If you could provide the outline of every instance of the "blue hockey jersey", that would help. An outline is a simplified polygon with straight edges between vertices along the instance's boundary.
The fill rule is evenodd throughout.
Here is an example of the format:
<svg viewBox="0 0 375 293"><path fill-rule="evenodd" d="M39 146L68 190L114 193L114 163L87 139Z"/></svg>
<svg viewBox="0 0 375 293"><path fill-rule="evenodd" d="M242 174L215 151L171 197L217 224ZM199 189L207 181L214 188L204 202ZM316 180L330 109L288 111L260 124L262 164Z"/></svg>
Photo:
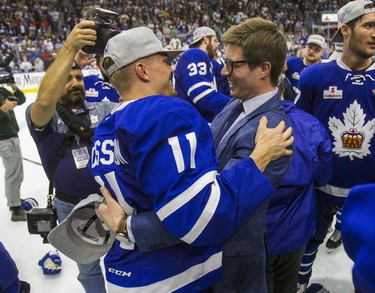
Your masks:
<svg viewBox="0 0 375 293"><path fill-rule="evenodd" d="M182 54L179 59L174 72L174 85L179 97L188 101L195 106L207 122L212 122L213 118L220 112L229 101L231 98L219 92L218 93L216 79L211 60L203 50L195 48L191 48Z"/></svg>
<svg viewBox="0 0 375 293"><path fill-rule="evenodd" d="M303 60L304 58L294 56L287 59L286 63L287 65L287 70L285 73L286 76L289 80L294 90L297 91L297 88L300 77L301 72L307 67L304 63Z"/></svg>
<svg viewBox="0 0 375 293"><path fill-rule="evenodd" d="M99 75L94 74L88 75L84 77L84 81L85 89L86 100L90 102L99 102L103 100L108 100L114 102L119 102L120 97L118 93L114 87L108 82L104 81Z"/></svg>
<svg viewBox="0 0 375 293"><path fill-rule="evenodd" d="M317 117L326 128L330 135L333 147L333 175L328 185L318 188L327 194L343 198L347 196L350 188L356 185L375 182L375 141L374 137L375 127L375 63L365 70L352 71L339 59L326 63L316 64L307 68L302 72L299 87L300 93L297 93L296 106Z"/></svg>
<svg viewBox="0 0 375 293"><path fill-rule="evenodd" d="M124 209L128 215L144 211L154 210L166 229L176 237L184 240L181 244L141 254L137 248L117 240L105 258L106 276L111 289L120 290L125 287L128 292L199 292L220 280L222 252L220 243L241 226L260 205L272 195L272 185L250 158L246 159L233 167L218 174L217 169L217 161L208 124L190 104L176 97L152 96L121 104L96 128L91 163L92 171L97 181L109 188L114 197Z"/></svg>

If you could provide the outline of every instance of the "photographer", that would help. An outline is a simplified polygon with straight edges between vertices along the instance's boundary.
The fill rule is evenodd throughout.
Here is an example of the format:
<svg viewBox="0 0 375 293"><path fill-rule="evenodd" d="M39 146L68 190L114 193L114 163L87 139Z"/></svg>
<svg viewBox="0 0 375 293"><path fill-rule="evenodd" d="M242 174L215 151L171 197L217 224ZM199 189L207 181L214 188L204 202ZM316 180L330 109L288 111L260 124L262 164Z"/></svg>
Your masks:
<svg viewBox="0 0 375 293"><path fill-rule="evenodd" d="M93 28L95 24L93 21L82 21L74 27L63 46L52 63L51 62L41 83L36 101L26 109L26 118L31 135L35 142L44 168L48 178L52 181L55 192L54 204L57 212L57 220L61 223L81 200L93 193L99 193L99 186L94 179L87 165L91 154L92 142L73 130L71 125L78 120L83 124L88 125L87 129L94 131L98 124L117 104L107 101L96 103L88 102L85 98L85 91L82 70L73 60L77 52L84 46L92 46L96 45L97 33ZM79 273L78 279L87 293L102 293L106 292L104 280L99 260L86 264L78 263ZM71 120L67 124L58 109L64 108L64 114L71 112Z"/></svg>
<svg viewBox="0 0 375 293"><path fill-rule="evenodd" d="M19 127L13 110L17 106L23 104L25 101L25 96L22 91L18 89L10 70L9 64L14 57L10 56L0 62L0 157L2 158L5 171L5 195L7 199L7 204L12 212L11 219L13 221L26 221L26 212L21 205L20 192L20 187L23 180L23 173L22 156L20 146L20 142L18 137ZM5 84L9 85L10 89L4 88Z"/></svg>

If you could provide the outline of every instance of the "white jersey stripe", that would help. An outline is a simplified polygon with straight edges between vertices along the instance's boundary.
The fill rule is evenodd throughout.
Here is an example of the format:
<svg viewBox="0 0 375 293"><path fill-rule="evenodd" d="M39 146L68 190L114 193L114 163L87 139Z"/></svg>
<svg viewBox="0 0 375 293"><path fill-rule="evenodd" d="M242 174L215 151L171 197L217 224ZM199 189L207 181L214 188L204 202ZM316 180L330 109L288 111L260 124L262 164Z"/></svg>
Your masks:
<svg viewBox="0 0 375 293"><path fill-rule="evenodd" d="M197 103L199 100L203 98L207 95L214 91L213 89L209 89L205 91L200 94L193 99L193 103Z"/></svg>
<svg viewBox="0 0 375 293"><path fill-rule="evenodd" d="M214 181L216 176L219 173L215 170L216 171L211 171L207 173L202 176L183 192L177 196L172 200L157 211L157 215L161 221L162 221L177 210L188 202L198 194L201 190Z"/></svg>
<svg viewBox="0 0 375 293"><path fill-rule="evenodd" d="M187 243L190 244L199 236L210 221L215 213L217 207L220 200L221 192L220 188L217 181L215 176L215 179L212 185L211 193L208 201L201 215L189 233L188 233L183 237L180 239Z"/></svg>
<svg viewBox="0 0 375 293"><path fill-rule="evenodd" d="M210 82L200 82L195 84L191 87L190 87L187 93L188 96L190 96L191 92L200 87L207 86L210 88L212 87Z"/></svg>
<svg viewBox="0 0 375 293"><path fill-rule="evenodd" d="M127 216L132 215L133 215L135 210L133 207L132 207L126 202L118 184L115 176L115 172L112 172L105 174L105 176L109 184L113 190L117 198L120 205L124 210Z"/></svg>
<svg viewBox="0 0 375 293"><path fill-rule="evenodd" d="M143 293L166 292L173 292L190 283L215 270L221 267L222 257L222 251L211 256L208 260L204 262L191 267L185 271L179 274L169 278L147 286L127 288L118 286L114 284L108 282L108 293L120 293L124 292L131 293L137 293L141 292Z"/></svg>

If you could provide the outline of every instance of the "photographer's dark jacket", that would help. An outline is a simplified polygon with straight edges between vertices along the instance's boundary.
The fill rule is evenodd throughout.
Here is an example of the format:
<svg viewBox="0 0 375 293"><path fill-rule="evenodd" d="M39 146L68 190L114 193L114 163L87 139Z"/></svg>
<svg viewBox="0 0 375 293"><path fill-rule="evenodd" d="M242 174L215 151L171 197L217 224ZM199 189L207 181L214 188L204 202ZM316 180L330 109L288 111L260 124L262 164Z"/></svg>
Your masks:
<svg viewBox="0 0 375 293"><path fill-rule="evenodd" d="M0 110L0 140L3 140L19 136L18 135L19 129L15 115L13 110L11 110L4 112ZM3 87L0 87L0 106L4 104L7 97L11 96L15 96L18 100L18 105L24 104L25 100L25 96L22 91L18 89L13 93L12 93Z"/></svg>
<svg viewBox="0 0 375 293"><path fill-rule="evenodd" d="M57 192L71 198L82 199L93 193L99 193L99 186L94 179L88 167L77 169L73 156L72 150L77 148L86 146L90 155L92 146L91 143L86 142L76 136L69 148L65 152L64 156L59 163L55 173L53 186ZM30 113L31 105L26 109L26 119L31 134L36 144L41 161L48 178L50 178L54 164L59 152L63 145L65 136L68 131L68 127L62 120L60 116L56 112L50 122L42 129L35 128L32 124L30 117ZM91 103L85 101L83 107L77 110L76 114L79 115L85 112L90 120L92 129L96 128L100 122L117 104L108 101L97 103Z"/></svg>

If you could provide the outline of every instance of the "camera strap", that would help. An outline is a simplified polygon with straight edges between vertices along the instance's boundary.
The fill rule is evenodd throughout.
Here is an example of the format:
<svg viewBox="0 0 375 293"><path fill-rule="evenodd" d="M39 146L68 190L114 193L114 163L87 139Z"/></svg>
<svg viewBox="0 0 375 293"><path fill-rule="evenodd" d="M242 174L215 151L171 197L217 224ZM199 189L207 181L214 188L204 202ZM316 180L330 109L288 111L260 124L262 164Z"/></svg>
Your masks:
<svg viewBox="0 0 375 293"><path fill-rule="evenodd" d="M80 138L84 140L85 142L92 143L94 132L91 128L90 121L85 112L85 115L78 115L74 113L71 109L64 105L60 103L56 103L56 109L60 117L73 133L77 134Z"/></svg>

